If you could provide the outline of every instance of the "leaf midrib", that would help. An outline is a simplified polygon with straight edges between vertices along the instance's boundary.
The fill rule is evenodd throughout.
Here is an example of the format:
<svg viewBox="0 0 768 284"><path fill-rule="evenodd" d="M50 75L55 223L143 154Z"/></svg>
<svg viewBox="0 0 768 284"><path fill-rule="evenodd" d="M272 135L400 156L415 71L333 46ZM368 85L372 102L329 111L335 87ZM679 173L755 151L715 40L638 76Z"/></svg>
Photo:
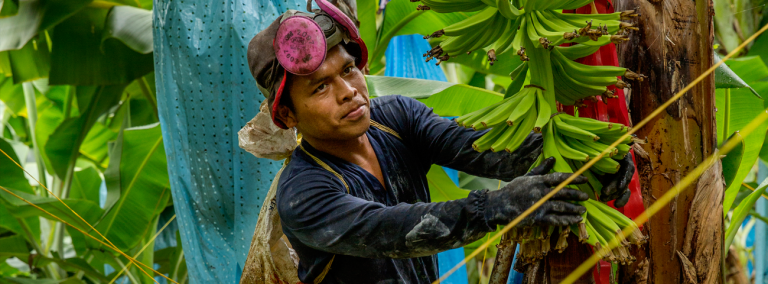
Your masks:
<svg viewBox="0 0 768 284"><path fill-rule="evenodd" d="M118 204L116 204L117 208L113 207L110 211L115 210L116 213L112 215L110 219L104 232L105 235L109 233L114 222L120 210L126 199L133 187L133 186L146 165L147 165L149 160L154 153L162 142L162 137L159 137L148 154L146 156L140 165L136 173L132 178L126 190L124 195L119 199Z"/></svg>

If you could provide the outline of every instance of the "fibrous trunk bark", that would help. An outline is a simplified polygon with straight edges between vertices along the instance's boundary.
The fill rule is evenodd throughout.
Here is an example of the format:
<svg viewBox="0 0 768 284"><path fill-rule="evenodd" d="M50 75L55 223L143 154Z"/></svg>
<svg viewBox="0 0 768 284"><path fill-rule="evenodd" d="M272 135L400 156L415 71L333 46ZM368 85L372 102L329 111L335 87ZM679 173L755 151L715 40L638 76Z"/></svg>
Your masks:
<svg viewBox="0 0 768 284"><path fill-rule="evenodd" d="M630 41L619 46L620 65L649 77L643 82L635 82L629 94L629 106L632 122L639 122L710 67L713 63L713 46L712 4L711 0L648 0L615 1L617 11L636 9L640 14L635 23L640 29L630 36ZM722 252L722 202L723 196L722 171L719 162L703 174L697 183L688 187L645 224L644 232L651 238L644 248L648 263L646 277L641 277L634 271L623 271L620 283L685 283L692 280L696 283L721 283L720 263ZM637 168L640 174L643 196L646 208L676 184L707 157L716 153L716 135L714 77L709 76L637 132L638 138L647 138L648 143L640 146L642 151L636 151ZM692 272L696 279L689 279Z"/></svg>

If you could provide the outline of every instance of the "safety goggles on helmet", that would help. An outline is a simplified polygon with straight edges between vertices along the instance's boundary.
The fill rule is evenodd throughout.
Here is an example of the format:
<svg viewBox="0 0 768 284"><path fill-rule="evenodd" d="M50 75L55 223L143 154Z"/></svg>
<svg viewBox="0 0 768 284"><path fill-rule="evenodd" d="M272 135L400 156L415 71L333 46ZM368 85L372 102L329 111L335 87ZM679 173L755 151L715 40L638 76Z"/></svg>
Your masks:
<svg viewBox="0 0 768 284"><path fill-rule="evenodd" d="M358 29L351 19L338 8L325 0L315 0L321 11L316 10L312 13L290 10L286 12L274 23L254 37L249 45L248 58L252 73L263 93L271 102L271 116L274 123L281 128L287 128L284 124L275 118L285 86L285 79L288 72L297 75L309 75L316 71L326 59L327 50L338 44L344 44L352 55L356 57L356 66L361 69L365 67L368 57L367 48L360 37ZM264 41L271 39L272 50L265 50Z"/></svg>

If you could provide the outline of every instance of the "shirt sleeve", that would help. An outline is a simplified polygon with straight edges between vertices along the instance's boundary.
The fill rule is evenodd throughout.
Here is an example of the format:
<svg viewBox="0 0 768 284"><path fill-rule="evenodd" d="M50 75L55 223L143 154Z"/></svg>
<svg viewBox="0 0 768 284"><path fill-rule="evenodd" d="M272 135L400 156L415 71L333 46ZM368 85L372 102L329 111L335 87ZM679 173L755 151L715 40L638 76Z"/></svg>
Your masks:
<svg viewBox="0 0 768 284"><path fill-rule="evenodd" d="M540 134L531 133L517 150L511 153L504 151L497 152L485 151L481 153L476 151L472 147L473 142L485 134L489 130L477 131L459 126L455 121L442 118L433 112L431 108L412 98L398 96L397 103L392 102L382 106L383 111L393 113L387 116L400 133L405 133L404 138L409 146L415 148L415 152L424 155L423 161L427 162L427 167L432 164L437 164L478 176L508 181L525 174L541 152L543 140Z"/></svg>
<svg viewBox="0 0 768 284"><path fill-rule="evenodd" d="M380 203L369 201L346 194L343 185L334 177L327 173L317 171L312 173L305 172L286 181L278 196L278 208L284 232L289 232L303 244L315 249L331 253L370 258L409 258L427 256L453 248L461 247L483 237L486 233L495 229L488 226L483 215L487 191L473 191L468 198L438 203L418 203L412 204L402 203L388 207ZM280 196L291 196L290 201Z"/></svg>

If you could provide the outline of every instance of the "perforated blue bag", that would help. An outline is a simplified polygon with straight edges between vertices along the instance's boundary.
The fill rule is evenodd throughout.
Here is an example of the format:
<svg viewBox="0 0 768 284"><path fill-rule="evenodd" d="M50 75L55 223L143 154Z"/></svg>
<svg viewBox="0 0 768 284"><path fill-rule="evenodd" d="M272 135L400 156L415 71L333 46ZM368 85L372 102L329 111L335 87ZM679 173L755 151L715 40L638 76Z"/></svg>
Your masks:
<svg viewBox="0 0 768 284"><path fill-rule="evenodd" d="M263 198L281 163L257 158L238 147L237 131L256 115L263 99L248 69L246 47L251 38L289 8L300 10L306 6L306 1L290 0L230 0L214 1L192 0L156 0L154 6L154 50L158 105L174 204L191 283L235 283L239 280Z"/></svg>

